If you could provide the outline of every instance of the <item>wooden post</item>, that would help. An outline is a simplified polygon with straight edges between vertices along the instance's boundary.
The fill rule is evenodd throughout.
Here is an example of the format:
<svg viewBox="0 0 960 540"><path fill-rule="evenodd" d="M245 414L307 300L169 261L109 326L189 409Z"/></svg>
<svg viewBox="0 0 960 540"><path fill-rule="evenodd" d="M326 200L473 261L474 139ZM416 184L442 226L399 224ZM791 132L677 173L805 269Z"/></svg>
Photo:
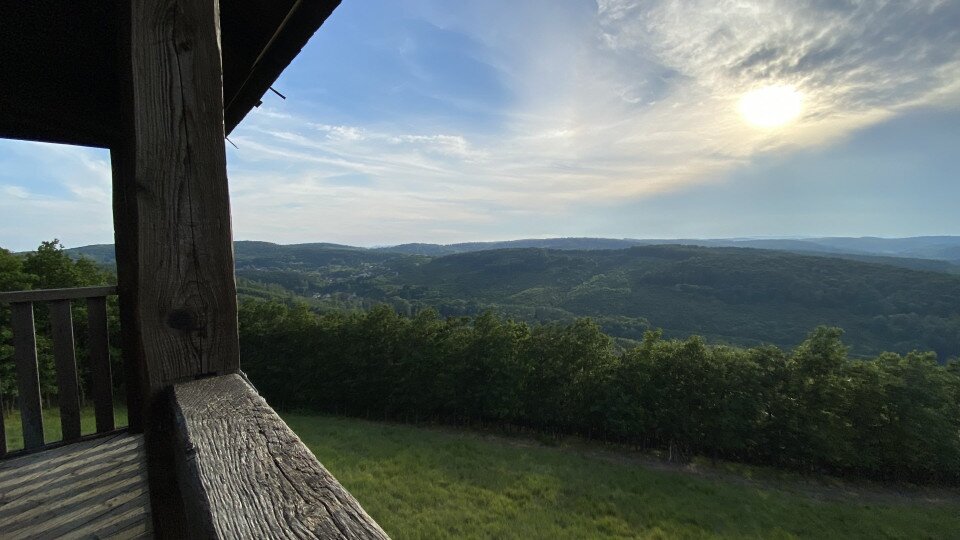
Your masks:
<svg viewBox="0 0 960 540"><path fill-rule="evenodd" d="M225 156L218 0L131 0L128 13L121 15L121 61L124 130L112 152L114 167L114 209L119 289L125 353L137 370L127 378L139 382L148 423L157 395L174 383L209 376L239 371L236 288Z"/></svg>
<svg viewBox="0 0 960 540"><path fill-rule="evenodd" d="M164 398L174 383L215 375L235 373L239 370L237 304L226 166L218 0L131 0L119 2L121 130L111 153L113 163L114 217L123 344L130 393L127 401L142 412L141 423L145 435L155 530L159 537L179 538L189 535L181 518L185 512L172 471L174 450Z"/></svg>

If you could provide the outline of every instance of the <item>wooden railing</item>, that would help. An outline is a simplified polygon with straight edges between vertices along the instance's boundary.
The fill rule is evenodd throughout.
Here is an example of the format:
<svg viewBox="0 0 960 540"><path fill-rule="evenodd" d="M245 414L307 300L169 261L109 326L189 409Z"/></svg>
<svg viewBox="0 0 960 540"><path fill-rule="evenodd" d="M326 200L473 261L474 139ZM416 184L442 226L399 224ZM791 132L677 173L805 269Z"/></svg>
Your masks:
<svg viewBox="0 0 960 540"><path fill-rule="evenodd" d="M164 469L165 474L174 473L182 500L179 516L184 520L185 533L177 535L198 538L308 538L389 540L387 534L364 510L356 499L339 483L241 374L228 374L173 385L169 403L173 428L163 434L174 444L174 465Z"/></svg>
<svg viewBox="0 0 960 540"><path fill-rule="evenodd" d="M34 450L45 446L34 315L34 303L48 303L58 394L63 443L81 439L80 389L77 368L71 307L71 301L85 299L87 304L89 365L97 434L115 430L106 302L107 296L116 295L116 286L0 292L0 304L10 304L15 366L18 384L20 413L22 422L24 450ZM0 458L7 453L5 438L0 435ZM4 433L3 415L0 413L0 434Z"/></svg>

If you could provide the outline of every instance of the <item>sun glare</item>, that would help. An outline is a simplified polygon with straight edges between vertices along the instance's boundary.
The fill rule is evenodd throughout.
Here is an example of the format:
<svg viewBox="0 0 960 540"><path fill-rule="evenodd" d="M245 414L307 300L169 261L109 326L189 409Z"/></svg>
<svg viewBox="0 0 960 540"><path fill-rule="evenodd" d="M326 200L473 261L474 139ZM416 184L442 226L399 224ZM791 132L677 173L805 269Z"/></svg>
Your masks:
<svg viewBox="0 0 960 540"><path fill-rule="evenodd" d="M739 104L739 111L746 121L758 127L769 128L781 126L793 121L799 116L802 106L802 96L794 87L778 85L764 87L752 90L743 95Z"/></svg>

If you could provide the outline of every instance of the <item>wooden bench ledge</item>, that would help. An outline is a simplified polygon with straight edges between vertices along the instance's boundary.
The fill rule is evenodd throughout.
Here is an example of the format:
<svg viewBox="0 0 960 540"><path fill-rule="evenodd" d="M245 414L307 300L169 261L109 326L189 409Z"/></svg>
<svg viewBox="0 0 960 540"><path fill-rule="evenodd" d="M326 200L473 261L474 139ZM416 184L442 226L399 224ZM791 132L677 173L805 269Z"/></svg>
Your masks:
<svg viewBox="0 0 960 540"><path fill-rule="evenodd" d="M388 538L386 534L327 470L260 395L240 375L226 375L174 385L172 402L177 441L175 455L179 485L184 500L189 531L198 537L221 538Z"/></svg>

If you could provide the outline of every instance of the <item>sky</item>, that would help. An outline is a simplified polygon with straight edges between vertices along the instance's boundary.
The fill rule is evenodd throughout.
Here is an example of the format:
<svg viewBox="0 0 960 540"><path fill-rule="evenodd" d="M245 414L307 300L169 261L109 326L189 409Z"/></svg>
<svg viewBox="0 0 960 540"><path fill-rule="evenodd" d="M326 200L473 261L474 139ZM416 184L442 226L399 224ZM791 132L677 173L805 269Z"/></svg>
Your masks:
<svg viewBox="0 0 960 540"><path fill-rule="evenodd" d="M960 233L960 0L819 0L711 1L647 0L344 0L274 86L288 99L269 94L231 135L227 153L235 238L289 243L330 242L367 246L417 242L444 243L541 237L676 238L935 235ZM109 154L104 150L0 140L0 247L23 251L55 236L70 246L112 242ZM778 98L765 109L750 99L773 88Z"/></svg>

